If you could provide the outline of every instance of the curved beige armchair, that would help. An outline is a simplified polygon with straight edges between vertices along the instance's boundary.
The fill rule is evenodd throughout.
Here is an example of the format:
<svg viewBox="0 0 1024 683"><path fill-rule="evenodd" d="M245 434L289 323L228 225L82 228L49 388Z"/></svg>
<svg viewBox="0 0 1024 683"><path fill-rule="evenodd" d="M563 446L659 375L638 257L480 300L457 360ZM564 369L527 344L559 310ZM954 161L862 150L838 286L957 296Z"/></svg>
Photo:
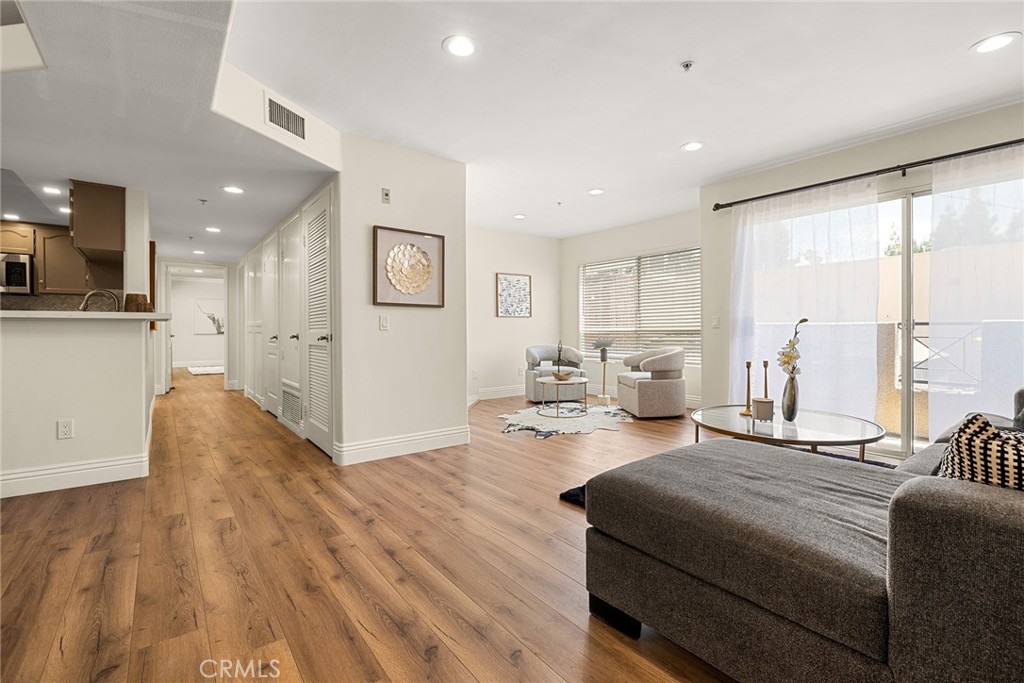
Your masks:
<svg viewBox="0 0 1024 683"><path fill-rule="evenodd" d="M685 413L686 401L685 380L682 375L685 364L683 348L671 347L635 354L622 360L631 370L618 375L617 390L618 406L640 418L681 416Z"/></svg>
<svg viewBox="0 0 1024 683"><path fill-rule="evenodd" d="M539 345L527 347L526 351L525 394L528 400L539 403L542 399L542 386L536 382L539 378L549 376L558 369L554 364L558 357L557 345ZM574 376L587 377L586 371L582 368L583 356L579 350L563 345L561 372L571 372ZM586 384L570 386L562 386L559 395L560 400L583 400L586 389ZM548 391L548 401L552 400L554 395L549 386Z"/></svg>

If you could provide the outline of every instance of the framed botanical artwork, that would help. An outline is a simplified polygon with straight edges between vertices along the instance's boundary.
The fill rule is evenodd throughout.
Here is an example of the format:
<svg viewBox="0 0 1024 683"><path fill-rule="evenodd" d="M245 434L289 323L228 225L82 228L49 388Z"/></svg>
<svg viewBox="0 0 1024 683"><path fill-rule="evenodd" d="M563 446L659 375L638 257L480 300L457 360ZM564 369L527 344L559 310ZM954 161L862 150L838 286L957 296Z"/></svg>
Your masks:
<svg viewBox="0 0 1024 683"><path fill-rule="evenodd" d="M496 273L496 309L497 317L509 317L524 318L532 316L532 289L531 276L526 274Z"/></svg>
<svg viewBox="0 0 1024 683"><path fill-rule="evenodd" d="M444 307L444 236L383 226L374 226L373 257L374 266L373 283L373 305L436 307Z"/></svg>
<svg viewBox="0 0 1024 683"><path fill-rule="evenodd" d="M193 334L199 335L203 334L214 335L224 335L225 313L224 299L202 298L193 298Z"/></svg>

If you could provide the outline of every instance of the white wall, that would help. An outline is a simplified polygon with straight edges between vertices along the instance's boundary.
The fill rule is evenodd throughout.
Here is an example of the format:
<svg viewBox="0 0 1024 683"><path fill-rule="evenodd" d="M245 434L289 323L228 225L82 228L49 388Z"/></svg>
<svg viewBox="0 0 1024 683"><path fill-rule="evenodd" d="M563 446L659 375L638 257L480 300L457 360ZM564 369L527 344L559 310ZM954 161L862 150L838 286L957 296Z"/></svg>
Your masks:
<svg viewBox="0 0 1024 683"><path fill-rule="evenodd" d="M708 405L726 403L728 399L729 355L730 336L729 321L732 250L732 214L730 210L712 211L713 205L874 170L1024 137L1024 104L1017 104L921 129L760 172L727 180L700 188L700 240L702 248L703 385L704 403ZM923 168L903 179L897 173L879 179L879 191L930 184L930 169ZM712 316L720 316L721 328L712 329L710 324Z"/></svg>
<svg viewBox="0 0 1024 683"><path fill-rule="evenodd" d="M469 229L467 233L467 339L468 401L524 394L524 378L520 373L525 366L525 347L538 344L554 344L558 338L561 311L560 282L560 248L561 240L501 231ZM496 314L496 276L498 272L530 275L532 288L532 318L498 318Z"/></svg>
<svg viewBox="0 0 1024 683"><path fill-rule="evenodd" d="M564 344L579 347L579 265L610 260L617 258L654 254L701 246L701 238L698 212L694 210L563 240L561 246L561 338ZM684 373L687 384L687 404L691 407L699 406L703 400L700 367L687 367ZM601 363L588 361L585 366L591 381L588 391L596 394L601 390L602 368ZM608 393L615 397L616 375L627 368L617 361L608 365Z"/></svg>
<svg viewBox="0 0 1024 683"><path fill-rule="evenodd" d="M170 331L174 336L172 343L172 362L174 367L202 366L223 366L225 362L225 335L211 335L195 334L193 330L193 301L197 298L226 300L225 284L223 280L206 278L198 279L172 277L169 302L172 318L170 322Z"/></svg>
<svg viewBox="0 0 1024 683"><path fill-rule="evenodd" d="M335 240L335 282L342 283L334 304L335 339L341 338L334 350L335 384L341 387L341 398L335 400L335 461L343 464L467 442L469 437L466 401L466 190L465 165L414 150L343 134L339 208L341 240ZM445 235L445 304L442 309L372 305L374 224ZM390 331L379 331L378 322L381 315L389 316ZM381 188L391 189L391 204L381 202Z"/></svg>
<svg viewBox="0 0 1024 683"><path fill-rule="evenodd" d="M94 320L80 319L4 319L2 325L2 350L3 404L0 408L2 436L0 440L0 495L10 496L145 476L148 472L147 434L152 395L150 380L151 345L148 320ZM56 439L56 421L63 419L74 419L74 436L70 440Z"/></svg>

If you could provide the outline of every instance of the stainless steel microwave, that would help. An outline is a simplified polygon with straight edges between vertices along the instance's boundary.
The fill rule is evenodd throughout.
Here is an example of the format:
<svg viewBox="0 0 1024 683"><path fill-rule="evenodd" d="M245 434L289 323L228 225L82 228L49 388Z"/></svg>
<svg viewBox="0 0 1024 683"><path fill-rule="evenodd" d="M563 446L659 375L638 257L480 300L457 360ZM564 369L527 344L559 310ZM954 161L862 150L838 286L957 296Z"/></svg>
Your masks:
<svg viewBox="0 0 1024 683"><path fill-rule="evenodd" d="M13 294L32 294L33 289L32 264L31 256L23 254L5 254L0 254L0 293Z"/></svg>

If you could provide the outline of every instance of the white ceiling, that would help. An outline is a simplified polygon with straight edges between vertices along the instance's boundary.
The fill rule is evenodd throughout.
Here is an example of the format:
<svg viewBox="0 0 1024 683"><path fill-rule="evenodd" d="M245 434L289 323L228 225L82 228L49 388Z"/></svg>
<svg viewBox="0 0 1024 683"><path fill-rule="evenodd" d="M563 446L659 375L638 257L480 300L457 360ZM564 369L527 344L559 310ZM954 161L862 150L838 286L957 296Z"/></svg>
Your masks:
<svg viewBox="0 0 1024 683"><path fill-rule="evenodd" d="M77 178L143 189L150 194L152 232L165 258L233 262L330 175L324 166L210 112L214 82L226 37L226 59L339 129L467 162L469 226L561 236L583 233L695 208L701 184L883 135L1024 99L1024 63L1020 44L986 56L967 52L972 42L998 32L1024 29L1024 3L519 3L239 2L233 11L229 2L112 2L23 2L23 11L49 68L1 75L0 166L17 174L45 206L46 222L61 223L66 196L41 195L41 186ZM474 36L481 45L478 55L462 61L440 52L442 38L461 31ZM707 144L700 152L682 153L678 145L696 138ZM247 189L239 198L219 190L230 183ZM678 65L689 58L697 63L688 75ZM606 187L604 196L589 197L587 188ZM218 236L203 231L208 224L223 228Z"/></svg>
<svg viewBox="0 0 1024 683"><path fill-rule="evenodd" d="M149 194L152 232L160 257L204 261L235 262L294 207L329 177L326 167L211 112L210 105L230 15L230 2L22 2L24 14L48 66L45 70L2 74L1 166L16 173L47 208L21 218L57 224L68 223L56 207L66 206L69 177L142 189ZM227 195L219 188L235 184L247 190L242 196ZM64 194L55 197L41 193L42 185L60 186ZM223 229L215 236L204 230L208 225ZM4 212L12 195L4 186ZM193 248L207 252L202 256L192 255Z"/></svg>
<svg viewBox="0 0 1024 683"><path fill-rule="evenodd" d="M967 52L970 45L987 36L1024 27L1024 3L936 2L767 3L497 2L457 3L241 2L235 8L226 59L337 128L467 162L469 226L568 236L696 208L700 185L732 175L1024 99L1021 43L986 56ZM475 56L461 60L441 52L442 39L457 32L474 36L481 47ZM707 145L700 152L681 153L679 145L696 138ZM608 191L598 198L585 194L594 186ZM696 62L690 74L678 66L686 59Z"/></svg>

